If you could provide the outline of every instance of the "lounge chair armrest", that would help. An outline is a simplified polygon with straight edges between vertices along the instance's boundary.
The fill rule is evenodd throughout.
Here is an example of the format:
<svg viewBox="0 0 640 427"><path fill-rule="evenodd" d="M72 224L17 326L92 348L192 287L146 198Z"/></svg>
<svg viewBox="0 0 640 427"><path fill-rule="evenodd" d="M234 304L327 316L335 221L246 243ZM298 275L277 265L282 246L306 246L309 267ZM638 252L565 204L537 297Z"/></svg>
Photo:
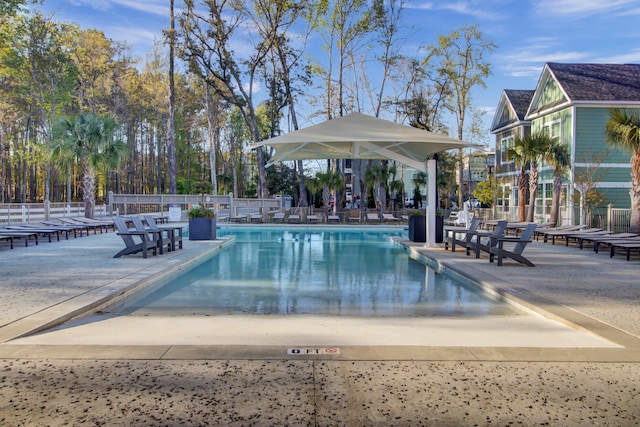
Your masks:
<svg viewBox="0 0 640 427"><path fill-rule="evenodd" d="M532 240L530 239L522 239L517 237L503 236L504 237L499 237L496 239L500 242L517 242L515 243L524 242L532 242Z"/></svg>

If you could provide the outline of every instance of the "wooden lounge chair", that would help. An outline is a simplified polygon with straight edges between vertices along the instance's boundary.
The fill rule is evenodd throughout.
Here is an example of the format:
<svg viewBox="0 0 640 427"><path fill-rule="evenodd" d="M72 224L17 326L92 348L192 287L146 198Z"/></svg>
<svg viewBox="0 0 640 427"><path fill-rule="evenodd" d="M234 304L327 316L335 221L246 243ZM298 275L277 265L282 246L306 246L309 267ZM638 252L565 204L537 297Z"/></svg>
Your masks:
<svg viewBox="0 0 640 427"><path fill-rule="evenodd" d="M263 218L262 214L258 213L253 213L252 215L251 213L249 218L251 223L262 223L263 219Z"/></svg>
<svg viewBox="0 0 640 427"><path fill-rule="evenodd" d="M99 228L101 233L102 233L105 226L102 225L85 223L72 218L57 218L62 223L71 225L84 227L87 231L87 236L92 229L96 235Z"/></svg>
<svg viewBox="0 0 640 427"><path fill-rule="evenodd" d="M583 231L588 230L587 225L578 225L576 226L569 226L565 228L552 230L543 231L539 234L542 234L544 243L547 243L549 238L551 238L552 246L555 242L556 238L564 238L567 234L574 233L578 231Z"/></svg>
<svg viewBox="0 0 640 427"><path fill-rule="evenodd" d="M271 221L274 222L284 222L285 218L285 214L282 212L277 212L272 216Z"/></svg>
<svg viewBox="0 0 640 427"><path fill-rule="evenodd" d="M320 220L320 216L314 213L312 214L306 215L306 222L309 223L318 223Z"/></svg>
<svg viewBox="0 0 640 427"><path fill-rule="evenodd" d="M382 220L385 222L398 222L400 218L396 218L393 214L389 213L383 213L382 216Z"/></svg>
<svg viewBox="0 0 640 427"><path fill-rule="evenodd" d="M167 251L171 251L171 235L174 231L165 229L162 230L157 227L153 230L151 227L145 226L142 220L141 216L136 215L131 217L132 222L134 225L136 231L141 232L147 232L151 237L157 241L157 247L160 254L164 254L164 245L167 244ZM164 236L166 232L166 240Z"/></svg>
<svg viewBox="0 0 640 427"><path fill-rule="evenodd" d="M119 217L114 217L114 224L117 230L117 234L120 235L126 247L116 254L113 258L117 258L123 255L128 255L142 252L143 258L147 258L149 249L156 255L157 253L157 240L153 238L149 239L149 232L145 231L129 230L124 220ZM137 237L140 241L140 243L136 243L133 237Z"/></svg>
<svg viewBox="0 0 640 427"><path fill-rule="evenodd" d="M349 211L349 215L348 219L350 223L353 222L355 222L360 223L361 219L361 214L359 209L350 209Z"/></svg>
<svg viewBox="0 0 640 427"><path fill-rule="evenodd" d="M590 238L607 236L612 234L612 232L607 230L601 230L584 232L580 231L572 233L568 233L565 237L565 246L569 246L569 243L575 241L579 246L582 250L582 242Z"/></svg>
<svg viewBox="0 0 640 427"><path fill-rule="evenodd" d="M505 232L507 225L507 220L498 220L493 231L477 231L470 233L472 236L466 247L466 254L470 256L470 250L474 249L476 259L480 257L480 250L490 254L492 248L496 246L499 238L505 237ZM483 237L487 239L485 244L482 240ZM473 242L473 237L475 236L476 240L477 241Z"/></svg>
<svg viewBox="0 0 640 427"><path fill-rule="evenodd" d="M183 249L183 226L179 225L157 225L153 216L149 215L145 215L144 218L147 225L151 230L161 232L166 232L168 237L170 241L170 250L175 252L176 248L176 242L179 249Z"/></svg>
<svg viewBox="0 0 640 427"><path fill-rule="evenodd" d="M327 222L330 223L339 223L341 222L339 216L334 214L331 214L327 215Z"/></svg>
<svg viewBox="0 0 640 427"><path fill-rule="evenodd" d="M604 244L606 245L614 243L625 243L629 242L632 243L639 239L640 239L640 235L635 233L617 233L608 235L600 236L596 236L589 238L584 238L584 240L591 241L593 244L593 251L598 253L600 244Z"/></svg>
<svg viewBox="0 0 640 427"><path fill-rule="evenodd" d="M371 213L371 212L366 214L366 222L368 223L370 222L381 223L381 219L378 213Z"/></svg>
<svg viewBox="0 0 640 427"><path fill-rule="evenodd" d="M25 247L28 247L29 238L33 237L37 246L38 244L38 232L17 231L2 229L0 232L0 240L6 240L10 241L10 248L14 250L14 239L18 239L22 238L25 242Z"/></svg>
<svg viewBox="0 0 640 427"><path fill-rule="evenodd" d="M508 236L497 238L497 245L490 249L490 262L492 262L494 256L497 256L497 265L502 267L503 258L509 258L532 267L536 266L534 264L522 255L522 253L526 247L526 246L531 240L536 229L536 224L531 224L526 226L520 237L516 238ZM510 251L504 248L504 243L515 243L514 248Z"/></svg>
<svg viewBox="0 0 640 427"><path fill-rule="evenodd" d="M61 232L65 232L66 237L68 240L68 231L67 231L52 227L48 227L43 225L38 226L37 224L23 224L25 225L13 226L6 226L6 229L18 232L34 232L40 235L48 237L48 241L52 243L52 235L56 235L56 240L59 241Z"/></svg>
<svg viewBox="0 0 640 427"><path fill-rule="evenodd" d="M471 220L468 228L464 227L447 228L445 231L447 233L447 237L445 240L445 250L447 250L449 245L451 246L451 251L455 252L456 245L458 245L466 248L469 243L477 230L481 223L481 218L475 218ZM464 234L464 237L460 239L456 238L458 234Z"/></svg>
<svg viewBox="0 0 640 427"><path fill-rule="evenodd" d="M626 254L626 260L629 261L630 259L630 254L632 250L637 249L640 251L640 240L635 240L635 238L633 242L610 242L610 257L613 257L618 249L622 249Z"/></svg>
<svg viewBox="0 0 640 427"><path fill-rule="evenodd" d="M288 217L287 220L288 223L301 223L301 219L300 210L296 208Z"/></svg>

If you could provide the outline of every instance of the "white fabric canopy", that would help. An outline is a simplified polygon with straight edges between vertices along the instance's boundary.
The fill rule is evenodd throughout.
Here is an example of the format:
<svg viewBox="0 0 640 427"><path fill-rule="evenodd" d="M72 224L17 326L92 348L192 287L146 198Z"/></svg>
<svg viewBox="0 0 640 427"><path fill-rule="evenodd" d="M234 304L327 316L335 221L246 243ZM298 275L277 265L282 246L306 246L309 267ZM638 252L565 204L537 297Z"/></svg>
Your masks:
<svg viewBox="0 0 640 427"><path fill-rule="evenodd" d="M349 115L337 118L283 135L252 144L251 149L267 145L275 148L276 152L269 164L290 160L321 159L367 159L394 160L419 170L425 170L425 161L430 155L445 150L472 146L474 145L447 136L433 133L408 126L358 113L353 113Z"/></svg>
<svg viewBox="0 0 640 427"><path fill-rule="evenodd" d="M267 166L282 161L314 159L366 159L393 160L422 171L426 171L428 175L427 232L427 245L431 246L435 245L435 217L436 213L435 186L435 160L426 163L428 157L440 151L475 146L470 143L389 121L357 113L348 115L250 145L250 150L269 145L277 151Z"/></svg>

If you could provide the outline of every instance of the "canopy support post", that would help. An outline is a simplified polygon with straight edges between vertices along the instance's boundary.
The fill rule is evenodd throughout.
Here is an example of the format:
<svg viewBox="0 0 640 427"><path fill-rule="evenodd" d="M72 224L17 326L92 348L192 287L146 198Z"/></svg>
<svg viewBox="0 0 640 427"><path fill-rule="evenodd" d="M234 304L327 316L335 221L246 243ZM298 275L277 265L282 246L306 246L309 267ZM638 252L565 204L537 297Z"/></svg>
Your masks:
<svg viewBox="0 0 640 427"><path fill-rule="evenodd" d="M433 247L437 244L435 243L436 227L436 213L437 209L436 192L436 159L428 159L426 163L427 181L427 204L426 209L427 231L427 236L425 246L429 247Z"/></svg>

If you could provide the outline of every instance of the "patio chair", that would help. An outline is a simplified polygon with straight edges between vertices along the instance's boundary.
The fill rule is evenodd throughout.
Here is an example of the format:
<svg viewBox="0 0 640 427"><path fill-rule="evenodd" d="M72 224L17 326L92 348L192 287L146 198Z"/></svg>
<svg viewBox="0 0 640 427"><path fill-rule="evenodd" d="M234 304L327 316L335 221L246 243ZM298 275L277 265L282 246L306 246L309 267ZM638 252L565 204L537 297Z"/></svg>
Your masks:
<svg viewBox="0 0 640 427"><path fill-rule="evenodd" d="M124 220L119 217L114 217L114 224L117 230L117 234L120 235L126 247L113 256L116 258L126 255L134 254L142 252L143 258L147 258L149 249L155 256L157 253L157 247L158 241L154 238L150 239L148 231L129 230ZM140 238L140 243L136 243L134 237Z"/></svg>
<svg viewBox="0 0 640 427"><path fill-rule="evenodd" d="M445 250L448 250L449 243L451 246L451 251L455 252L456 245L458 245L466 248L470 242L475 233L482 222L480 218L475 218L471 220L468 228L464 227L460 227L450 228L445 229L446 236L445 243ZM458 234L464 234L464 237L460 239L456 238Z"/></svg>
<svg viewBox="0 0 640 427"><path fill-rule="evenodd" d="M610 242L610 257L612 258L616 253L617 249L622 249L626 254L626 260L629 261L630 259L630 254L632 250L637 249L640 251L640 239L632 241L634 242Z"/></svg>
<svg viewBox="0 0 640 427"><path fill-rule="evenodd" d="M94 230L94 235L97 234L99 228L101 233L106 227L102 225L95 224L91 224L79 221L73 218L69 218L63 217L58 219L61 223L75 226L79 226L84 227L87 231L87 235L89 235L90 230Z"/></svg>
<svg viewBox="0 0 640 427"><path fill-rule="evenodd" d="M22 238L25 242L25 247L28 247L29 238L33 237L37 246L38 244L38 233L36 232L21 231L17 231L2 229L0 232L0 240L6 240L10 241L10 248L14 250L14 239L18 239Z"/></svg>
<svg viewBox="0 0 640 427"><path fill-rule="evenodd" d="M493 231L476 231L473 233L468 233L473 235L472 236L466 247L466 254L470 256L470 250L474 249L476 259L480 257L480 250L491 254L491 249L497 245L499 238L505 237L505 232L507 225L507 220L498 220ZM482 241L483 237L487 239L486 244ZM473 242L474 235L476 238L476 243Z"/></svg>
<svg viewBox="0 0 640 427"><path fill-rule="evenodd" d="M272 216L271 221L274 222L284 222L285 218L285 214L282 212L277 212Z"/></svg>
<svg viewBox="0 0 640 427"><path fill-rule="evenodd" d="M552 245L555 244L555 238L564 238L565 234L574 233L578 231L586 231L588 226L584 225L575 225L573 226L567 226L563 228L554 229L542 231L539 232L543 237L543 242L547 243L550 237L552 241Z"/></svg>
<svg viewBox="0 0 640 427"><path fill-rule="evenodd" d="M176 242L179 249L183 249L183 226L179 225L157 225L153 216L149 215L145 215L144 218L150 230L161 232L162 231L166 231L168 236L170 240L170 250L175 252L176 248Z"/></svg>
<svg viewBox="0 0 640 427"><path fill-rule="evenodd" d="M591 237L600 236L605 236L613 234L611 231L605 230L601 230L596 229L596 231L592 231L588 232L579 231L574 233L568 233L565 237L565 246L569 246L570 241L576 241L579 245L580 249L582 249L582 242L587 239Z"/></svg>
<svg viewBox="0 0 640 427"><path fill-rule="evenodd" d="M398 222L400 218L396 218L393 214L389 213L383 213L382 216L382 220L385 222Z"/></svg>
<svg viewBox="0 0 640 427"><path fill-rule="evenodd" d="M301 219L300 210L298 209L296 209L288 216L287 221L289 223L301 223Z"/></svg>
<svg viewBox="0 0 640 427"><path fill-rule="evenodd" d="M366 222L368 223L370 222L381 223L381 219L378 212L370 212L366 214Z"/></svg>
<svg viewBox="0 0 640 427"><path fill-rule="evenodd" d="M261 223L263 222L263 218L262 214L258 213L252 213L249 218L251 223Z"/></svg>
<svg viewBox="0 0 640 427"><path fill-rule="evenodd" d="M358 224L361 220L361 216L360 209L350 209L349 211L349 215L348 219L350 223L353 222L357 222Z"/></svg>
<svg viewBox="0 0 640 427"><path fill-rule="evenodd" d="M600 244L621 243L634 242L636 239L640 239L640 235L635 233L617 233L601 236L596 236L587 238L583 238L582 240L591 241L593 245L593 251L598 253ZM581 243L581 249L582 247L582 241Z"/></svg>
<svg viewBox="0 0 640 427"><path fill-rule="evenodd" d="M3 232L9 230L17 232L26 232L37 233L40 235L48 237L48 241L52 243L52 235L55 235L58 242L60 239L60 233L65 232L66 237L68 241L68 231L52 227L48 227L44 225L30 224L23 224L25 225L10 226L6 226L6 229L2 229Z"/></svg>
<svg viewBox="0 0 640 427"><path fill-rule="evenodd" d="M341 221L339 216L334 214L330 214L328 215L327 216L327 223L340 223Z"/></svg>
<svg viewBox="0 0 640 427"><path fill-rule="evenodd" d="M509 258L532 267L536 266L526 258L522 254L528 243L531 242L532 236L536 229L536 224L528 224L525 228L520 237L515 238L508 236L497 238L497 246L490 248L490 262L493 262L494 256L497 256L497 265L502 267L503 258ZM515 243L514 248L510 251L504 248L504 243Z"/></svg>
<svg viewBox="0 0 640 427"><path fill-rule="evenodd" d="M168 251L171 251L170 234L167 230L161 230L156 227L155 231L149 227L145 226L142 220L142 216L136 215L129 217L134 225L136 231L141 232L143 231L148 233L151 236L157 241L157 247L160 254L164 254L164 248L165 240L163 236L164 233L167 232L167 238L170 239L166 241Z"/></svg>
<svg viewBox="0 0 640 427"><path fill-rule="evenodd" d="M310 223L318 223L320 220L320 216L314 213L311 213L307 215L306 216L305 222Z"/></svg>

